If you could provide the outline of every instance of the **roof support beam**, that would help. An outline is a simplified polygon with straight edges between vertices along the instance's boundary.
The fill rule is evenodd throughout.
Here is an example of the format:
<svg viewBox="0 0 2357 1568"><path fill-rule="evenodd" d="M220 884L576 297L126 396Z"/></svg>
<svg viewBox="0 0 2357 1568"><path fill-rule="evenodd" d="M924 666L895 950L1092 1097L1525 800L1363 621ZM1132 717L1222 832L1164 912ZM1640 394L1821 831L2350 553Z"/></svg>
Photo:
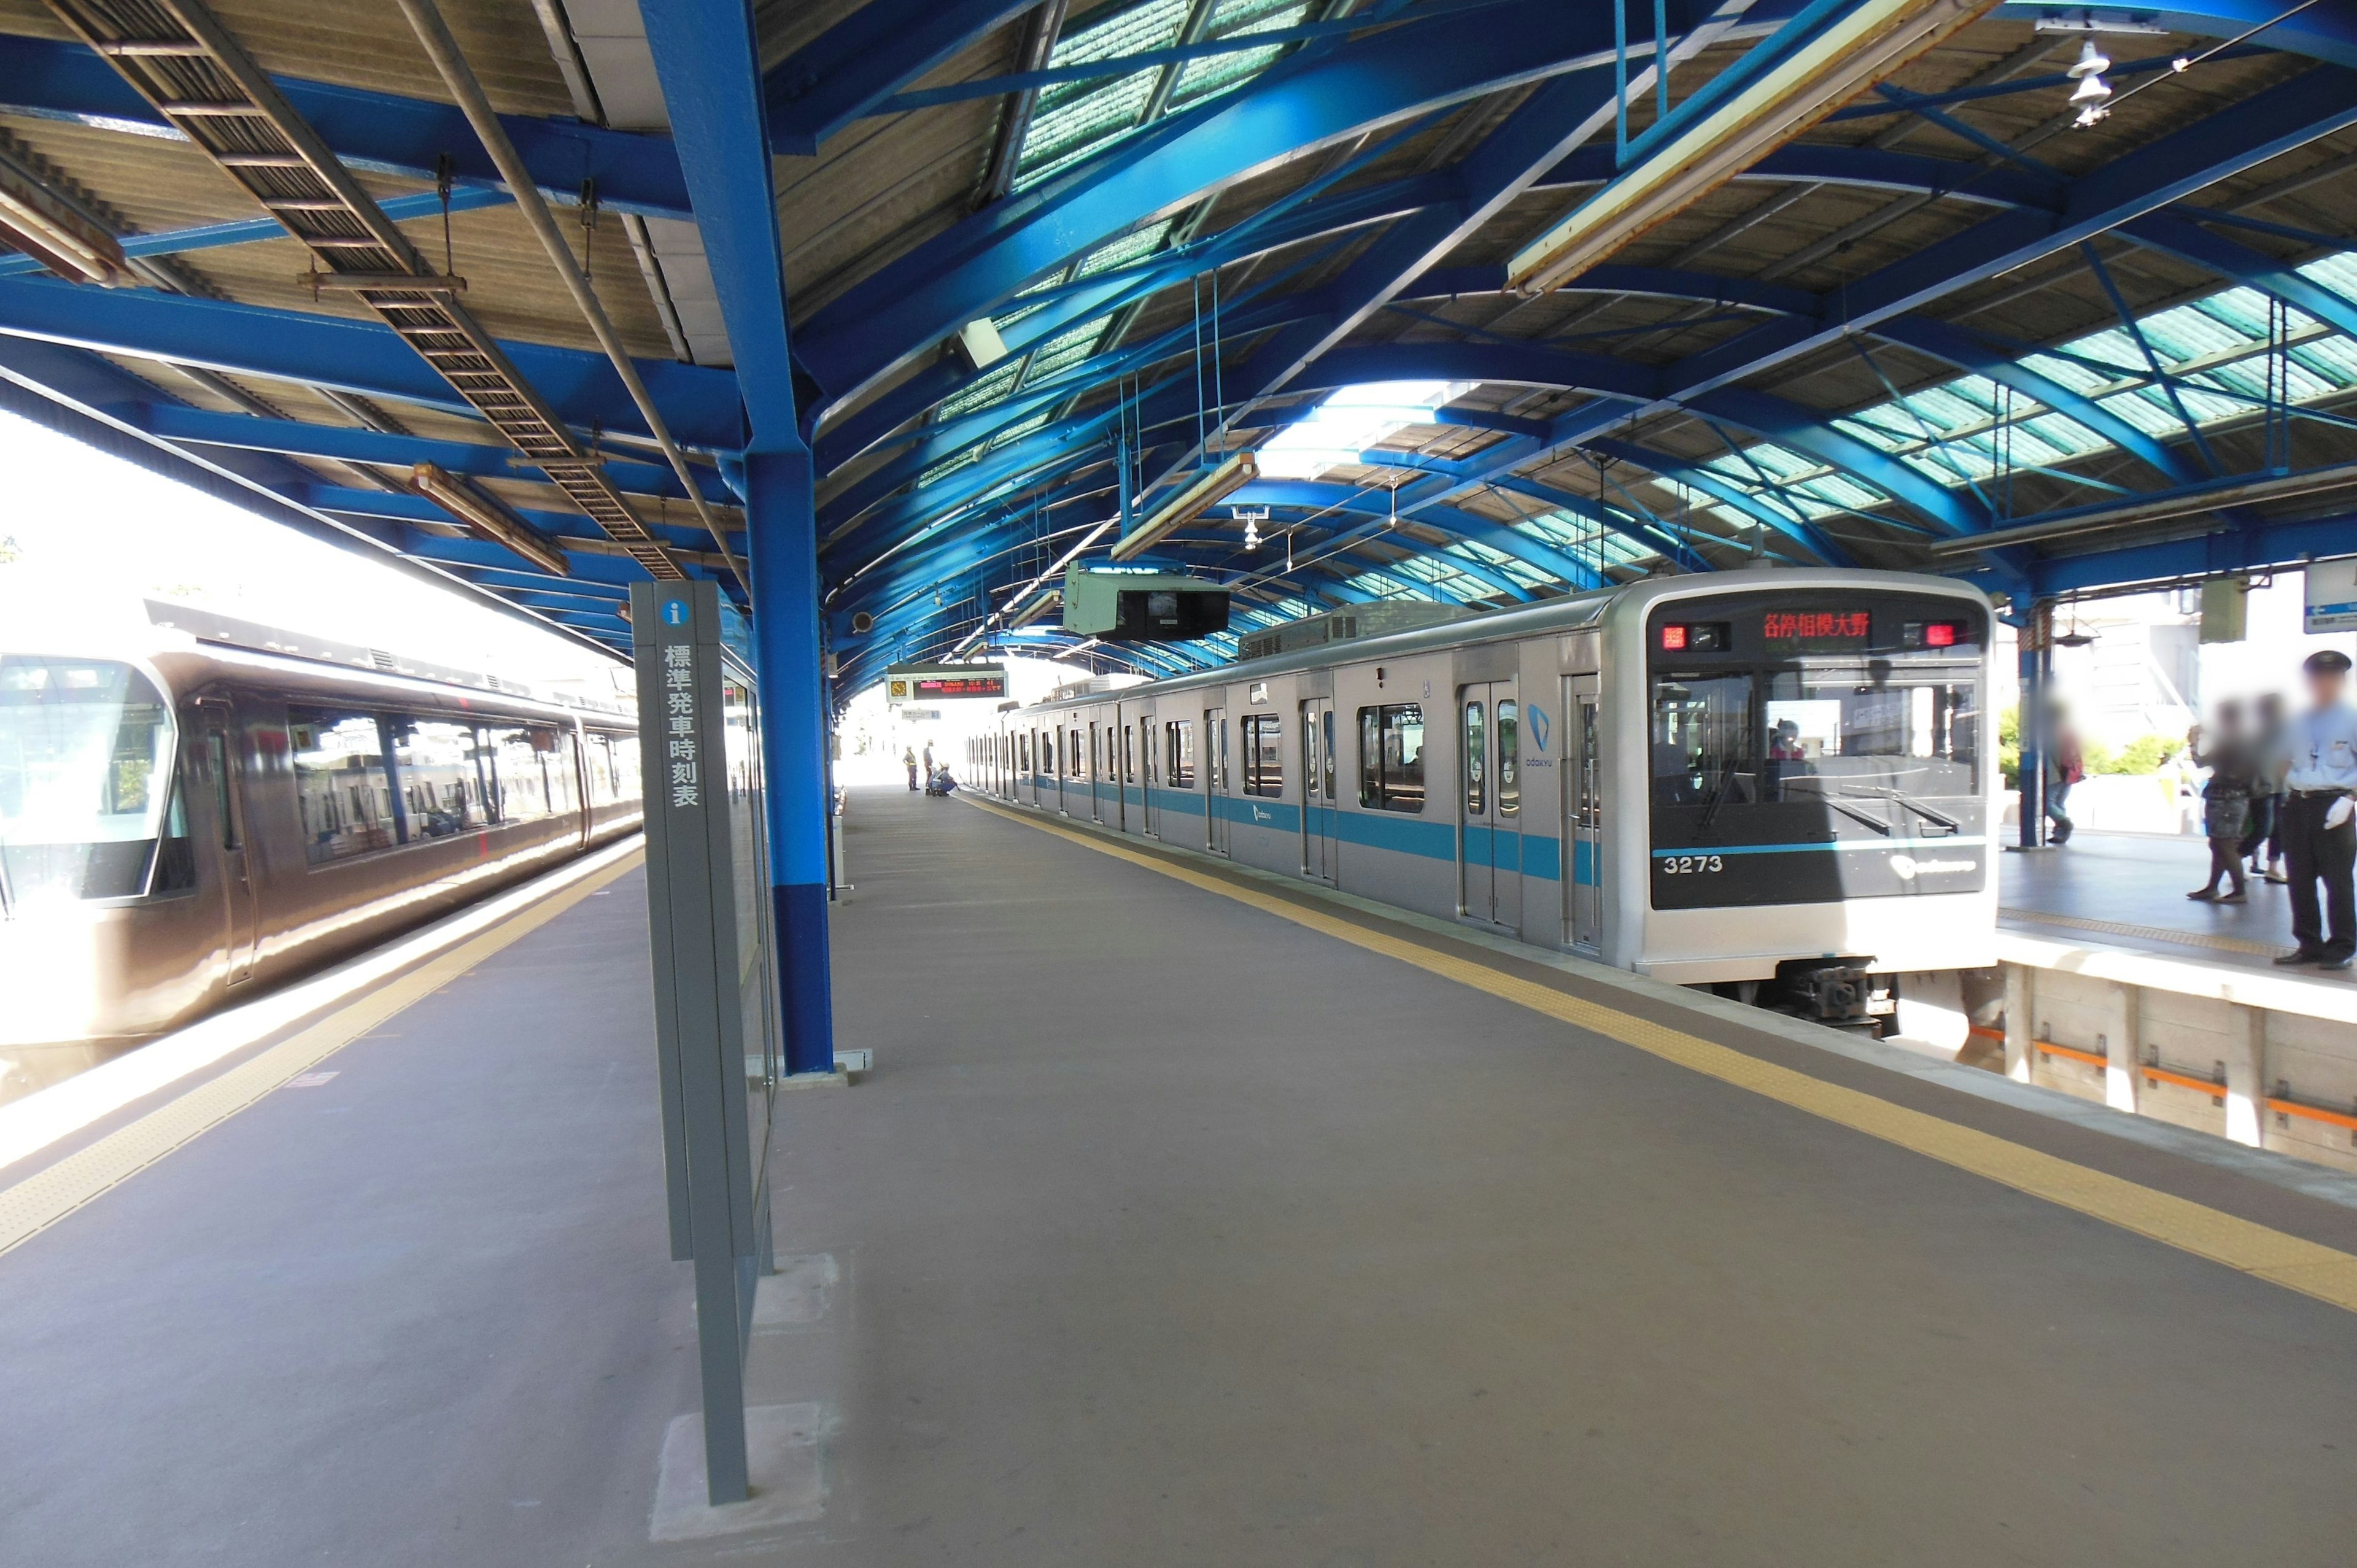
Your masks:
<svg viewBox="0 0 2357 1568"><path fill-rule="evenodd" d="M312 385L466 413L472 413L392 329L376 323L134 290L99 291L41 279L0 279L0 334ZM602 355L503 340L508 356L576 431L598 425L609 433L645 434L631 401ZM707 450L734 450L742 440L735 378L729 372L666 361L639 361L639 370L684 445Z"/></svg>
<svg viewBox="0 0 2357 1568"><path fill-rule="evenodd" d="M459 182L497 187L498 173L454 105L275 76L275 86L342 162L357 169L432 182L438 156L451 156ZM595 179L601 206L650 217L688 218L689 205L676 155L665 138L609 130L576 121L503 114L502 123L548 199L566 206L577 201L583 180ZM172 140L180 135L100 57L80 44L9 35L0 38L0 110Z"/></svg>

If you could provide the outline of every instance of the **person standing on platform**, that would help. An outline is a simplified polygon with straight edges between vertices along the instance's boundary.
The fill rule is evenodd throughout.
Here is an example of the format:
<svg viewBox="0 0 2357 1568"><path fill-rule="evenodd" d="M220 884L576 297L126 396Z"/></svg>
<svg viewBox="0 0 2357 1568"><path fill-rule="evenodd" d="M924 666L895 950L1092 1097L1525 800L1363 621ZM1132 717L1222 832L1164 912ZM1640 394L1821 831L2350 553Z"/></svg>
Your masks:
<svg viewBox="0 0 2357 1568"><path fill-rule="evenodd" d="M2045 780L2045 814L2054 824L2050 843L2058 847L2067 843L2076 827L2067 811L2067 800L2071 789L2084 778L2083 757L2079 739L2066 710L2060 703L2050 703L2049 733L2041 759Z"/></svg>
<svg viewBox="0 0 2357 1568"><path fill-rule="evenodd" d="M933 746L930 739L923 749L922 757L923 775L930 782L935 772L936 764Z"/></svg>
<svg viewBox="0 0 2357 1568"><path fill-rule="evenodd" d="M909 789L912 793L920 790L920 760L913 747L904 749L904 764L907 771Z"/></svg>
<svg viewBox="0 0 2357 1568"><path fill-rule="evenodd" d="M2203 789L2204 830L2210 847L2210 870L2203 886L2187 895L2190 899L2232 904L2246 902L2241 848L2253 794L2255 764L2238 703L2229 700L2216 705L2214 728L2197 724L2187 733L2190 760L2211 772ZM2222 875L2231 879L2230 890L2222 897L2217 887Z"/></svg>
<svg viewBox="0 0 2357 1568"><path fill-rule="evenodd" d="M2283 966L2311 964L2332 970L2348 969L2357 950L2357 887L2352 887L2352 870L2357 868L2357 713L2343 703L2351 658L2330 649L2309 656L2304 667L2312 709L2286 727L2281 753L2286 798L2280 828L2289 870L2295 950L2274 961ZM2320 910L2318 883L2325 888Z"/></svg>
<svg viewBox="0 0 2357 1568"><path fill-rule="evenodd" d="M2250 874L2277 886L2287 884L2280 826L2283 794L2282 757L2286 719L2279 695L2267 692L2255 701L2255 757L2257 763L2251 805L2251 829L2240 846L2240 854L2250 861Z"/></svg>

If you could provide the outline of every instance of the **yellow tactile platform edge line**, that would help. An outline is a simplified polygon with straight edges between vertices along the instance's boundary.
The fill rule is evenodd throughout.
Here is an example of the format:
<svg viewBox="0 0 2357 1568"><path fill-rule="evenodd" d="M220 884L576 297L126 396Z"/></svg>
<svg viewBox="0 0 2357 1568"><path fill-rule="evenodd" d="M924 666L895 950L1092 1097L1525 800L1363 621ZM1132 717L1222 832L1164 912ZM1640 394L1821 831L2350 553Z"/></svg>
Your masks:
<svg viewBox="0 0 2357 1568"><path fill-rule="evenodd" d="M1386 932L1358 925L1274 896L1004 807L973 800L977 807L1458 983L1876 1138L2351 1311L2357 1311L2357 1256L1816 1078Z"/></svg>
<svg viewBox="0 0 2357 1568"><path fill-rule="evenodd" d="M2262 956L2267 956L2286 950L2283 947L2225 937L2158 927L2140 926L2089 918L2009 908L1999 909L1999 916L2028 922L2168 943Z"/></svg>
<svg viewBox="0 0 2357 1568"><path fill-rule="evenodd" d="M0 1253L5 1253L240 1112L400 1013L634 869L643 860L643 853L632 853L344 1006L300 1032L0 1193Z"/></svg>

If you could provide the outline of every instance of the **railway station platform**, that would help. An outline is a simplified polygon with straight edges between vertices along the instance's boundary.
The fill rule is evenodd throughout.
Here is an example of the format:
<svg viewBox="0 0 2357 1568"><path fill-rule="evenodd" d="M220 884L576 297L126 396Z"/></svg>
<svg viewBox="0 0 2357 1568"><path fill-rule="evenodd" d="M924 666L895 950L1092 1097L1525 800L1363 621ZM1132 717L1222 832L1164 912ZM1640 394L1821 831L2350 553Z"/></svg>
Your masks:
<svg viewBox="0 0 2357 1568"><path fill-rule="evenodd" d="M1983 1037L1964 1053L2025 1081L2341 1170L2357 1172L2357 979L2349 972L2276 968L2271 960L2291 948L2288 888L2254 877L2240 907L2187 899L2208 868L2206 843L2184 837L2081 832L2061 849L2005 854L2000 861L1999 973L1982 983L1971 1029Z"/></svg>
<svg viewBox="0 0 2357 1568"><path fill-rule="evenodd" d="M666 1258L640 875L619 862L344 1007L374 1008L340 1049L269 1055L350 1018L317 1016L0 1171L15 1245L0 1254L0 1561L28 1563L983 1564L2347 1563L2357 1388L2357 1178L1907 1052L1024 812L890 791L854 792L845 842L858 892L834 917L839 1039L876 1054L855 1087L785 1096L775 1187L778 1273L762 1283L750 1360L757 1496L732 1510L682 1504L676 1480L697 1393L690 1279ZM268 1059L301 1069L213 1120L190 1100ZM27 1228L44 1188L105 1156L115 1178Z"/></svg>

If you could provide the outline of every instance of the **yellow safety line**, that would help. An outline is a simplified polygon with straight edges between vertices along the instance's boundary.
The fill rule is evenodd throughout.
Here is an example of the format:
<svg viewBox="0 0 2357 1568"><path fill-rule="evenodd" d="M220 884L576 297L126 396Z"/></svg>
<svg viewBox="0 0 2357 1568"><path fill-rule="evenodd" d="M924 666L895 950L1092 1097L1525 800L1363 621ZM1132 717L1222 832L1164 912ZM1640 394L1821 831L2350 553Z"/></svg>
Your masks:
<svg viewBox="0 0 2357 1568"><path fill-rule="evenodd" d="M974 800L978 807L1452 981L1889 1143L2352 1311L2357 1311L2357 1257L2007 1140L1833 1083L1387 932L1370 929L1265 893L1006 808Z"/></svg>
<svg viewBox="0 0 2357 1568"><path fill-rule="evenodd" d="M235 1114L556 917L641 864L643 852L635 852L341 1008L289 1038L0 1193L0 1253L5 1252Z"/></svg>
<svg viewBox="0 0 2357 1568"><path fill-rule="evenodd" d="M2093 918L2005 907L1999 910L2001 916L2018 920L2161 942L2269 957L2285 950L2280 946L2164 928L2132 925Z"/></svg>

